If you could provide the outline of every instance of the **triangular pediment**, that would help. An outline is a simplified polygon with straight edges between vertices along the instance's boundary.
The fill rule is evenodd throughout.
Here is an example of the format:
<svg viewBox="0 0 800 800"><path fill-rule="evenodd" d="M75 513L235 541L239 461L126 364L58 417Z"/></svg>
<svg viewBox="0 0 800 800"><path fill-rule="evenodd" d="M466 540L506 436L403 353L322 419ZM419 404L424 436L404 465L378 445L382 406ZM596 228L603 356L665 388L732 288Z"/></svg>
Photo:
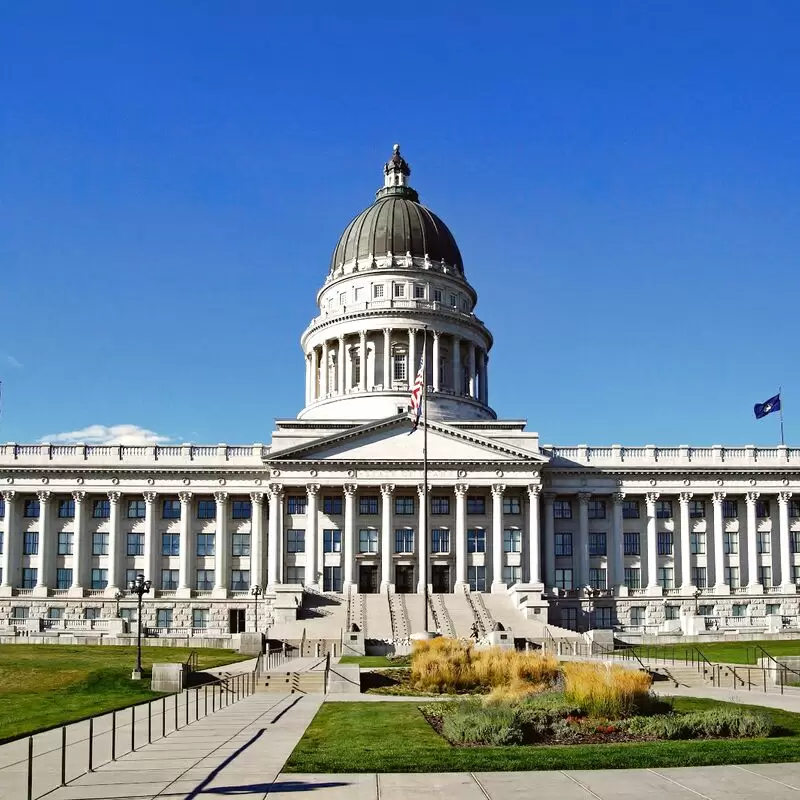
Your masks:
<svg viewBox="0 0 800 800"><path fill-rule="evenodd" d="M406 414L360 426L277 452L271 452L266 459L270 464L289 461L414 462L422 460L424 422L411 434L411 422ZM547 459L539 454L474 434L467 430L454 428L442 422L430 420L428 424L427 459L432 462L457 462L464 463L508 461L513 462L545 463Z"/></svg>

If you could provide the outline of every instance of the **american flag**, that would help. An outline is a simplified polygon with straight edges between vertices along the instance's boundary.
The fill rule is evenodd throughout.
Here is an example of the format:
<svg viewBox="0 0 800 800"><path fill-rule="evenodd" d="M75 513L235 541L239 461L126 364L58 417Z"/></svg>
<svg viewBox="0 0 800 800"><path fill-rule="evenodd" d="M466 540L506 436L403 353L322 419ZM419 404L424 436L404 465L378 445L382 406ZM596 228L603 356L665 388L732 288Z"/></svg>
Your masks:
<svg viewBox="0 0 800 800"><path fill-rule="evenodd" d="M413 385L411 393L411 410L413 417L413 428L412 432L417 429L422 410L422 397L424 377L424 353L420 360L420 366Z"/></svg>

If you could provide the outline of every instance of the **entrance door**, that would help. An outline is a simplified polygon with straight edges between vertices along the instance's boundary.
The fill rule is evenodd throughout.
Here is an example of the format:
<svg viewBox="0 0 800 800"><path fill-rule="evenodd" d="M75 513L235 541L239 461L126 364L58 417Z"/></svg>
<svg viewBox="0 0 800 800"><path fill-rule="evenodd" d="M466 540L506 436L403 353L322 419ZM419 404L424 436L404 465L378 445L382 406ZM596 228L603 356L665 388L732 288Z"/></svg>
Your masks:
<svg viewBox="0 0 800 800"><path fill-rule="evenodd" d="M395 569L395 589L396 593L414 593L414 566L407 566L397 565Z"/></svg>
<svg viewBox="0 0 800 800"><path fill-rule="evenodd" d="M450 569L449 565L432 565L432 589L433 593L446 593L450 592Z"/></svg>
<svg viewBox="0 0 800 800"><path fill-rule="evenodd" d="M378 589L378 567L375 565L365 565L363 564L359 566L359 593L377 593Z"/></svg>
<svg viewBox="0 0 800 800"><path fill-rule="evenodd" d="M229 633L240 633L245 632L245 609L229 609Z"/></svg>

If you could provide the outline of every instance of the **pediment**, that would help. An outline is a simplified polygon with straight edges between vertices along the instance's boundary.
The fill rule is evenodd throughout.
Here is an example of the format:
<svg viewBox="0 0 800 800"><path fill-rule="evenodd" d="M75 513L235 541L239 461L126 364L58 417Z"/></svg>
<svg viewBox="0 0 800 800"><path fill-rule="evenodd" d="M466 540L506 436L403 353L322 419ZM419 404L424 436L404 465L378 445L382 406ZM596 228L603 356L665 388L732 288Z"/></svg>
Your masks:
<svg viewBox="0 0 800 800"><path fill-rule="evenodd" d="M424 434L422 421L415 432L411 433L411 423L407 415L403 415L371 423L305 443L281 452L271 452L266 460L270 463L293 461L401 462L421 462ZM429 462L515 462L546 463L548 459L539 454L474 434L467 430L453 428L442 422L430 420L428 424L427 450Z"/></svg>

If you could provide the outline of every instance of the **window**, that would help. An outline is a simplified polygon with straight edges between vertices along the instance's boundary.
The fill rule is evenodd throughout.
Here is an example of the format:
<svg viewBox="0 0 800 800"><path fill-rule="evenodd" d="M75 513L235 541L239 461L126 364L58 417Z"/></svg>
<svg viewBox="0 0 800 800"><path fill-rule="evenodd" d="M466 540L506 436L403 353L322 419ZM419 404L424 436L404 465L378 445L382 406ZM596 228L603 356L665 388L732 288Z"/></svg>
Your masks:
<svg viewBox="0 0 800 800"><path fill-rule="evenodd" d="M413 553L414 549L414 533L413 529L404 528L395 530L395 553Z"/></svg>
<svg viewBox="0 0 800 800"><path fill-rule="evenodd" d="M756 514L757 518L770 518L770 506L768 500L757 500L756 503Z"/></svg>
<svg viewBox="0 0 800 800"><path fill-rule="evenodd" d="M65 532L58 532L57 555L73 555L73 533Z"/></svg>
<svg viewBox="0 0 800 800"><path fill-rule="evenodd" d="M23 535L23 555L38 555L38 532L27 531Z"/></svg>
<svg viewBox="0 0 800 800"><path fill-rule="evenodd" d="M127 533L127 556L139 556L144 555L145 537L143 533Z"/></svg>
<svg viewBox="0 0 800 800"><path fill-rule="evenodd" d="M800 500L794 499L789 501L789 513L790 517L795 518L800 517Z"/></svg>
<svg viewBox="0 0 800 800"><path fill-rule="evenodd" d="M127 515L128 518L145 518L146 512L146 502L142 499L140 500L130 500L128 504Z"/></svg>
<svg viewBox="0 0 800 800"><path fill-rule="evenodd" d="M732 616L740 618L747 615L747 603L732 603Z"/></svg>
<svg viewBox="0 0 800 800"><path fill-rule="evenodd" d="M479 497L467 496L467 514L478 515L485 515L486 512L485 507L485 498Z"/></svg>
<svg viewBox="0 0 800 800"><path fill-rule="evenodd" d="M689 502L689 517L696 519L705 517L705 500L693 500Z"/></svg>
<svg viewBox="0 0 800 800"><path fill-rule="evenodd" d="M591 625L592 629L611 629L613 626L613 619L612 608L608 607L600 607L594 609L590 615Z"/></svg>
<svg viewBox="0 0 800 800"><path fill-rule="evenodd" d="M723 539L724 553L727 555L733 555L738 554L739 537L737 532L724 532Z"/></svg>
<svg viewBox="0 0 800 800"><path fill-rule="evenodd" d="M569 557L573 555L572 538L572 533L555 533L555 547L554 551L556 556Z"/></svg>
<svg viewBox="0 0 800 800"><path fill-rule="evenodd" d="M342 571L340 566L325 566L323 569L323 591L341 593L342 591Z"/></svg>
<svg viewBox="0 0 800 800"><path fill-rule="evenodd" d="M208 591L213 589L215 581L215 569L198 569L196 575L196 590L201 591Z"/></svg>
<svg viewBox="0 0 800 800"><path fill-rule="evenodd" d="M457 298L456 294L451 293L449 296L449 305L454 308L457 306Z"/></svg>
<svg viewBox="0 0 800 800"><path fill-rule="evenodd" d="M516 528L512 528L510 529L505 529L503 535L503 550L507 553L521 553L521 541L522 537L521 530Z"/></svg>
<svg viewBox="0 0 800 800"><path fill-rule="evenodd" d="M401 283L393 283L393 296L396 298L403 298L405 295L405 284Z"/></svg>
<svg viewBox="0 0 800 800"><path fill-rule="evenodd" d="M209 613L208 609L193 609L192 614L192 627L196 629L205 629L208 627Z"/></svg>
<svg viewBox="0 0 800 800"><path fill-rule="evenodd" d="M109 549L109 533L92 533L92 555L98 556L101 555L108 555Z"/></svg>
<svg viewBox="0 0 800 800"><path fill-rule="evenodd" d="M521 513L520 498L515 496L504 496L503 501L503 513L508 514L517 515Z"/></svg>
<svg viewBox="0 0 800 800"><path fill-rule="evenodd" d="M413 288L414 290L414 299L425 299L425 287L420 285L415 284Z"/></svg>
<svg viewBox="0 0 800 800"><path fill-rule="evenodd" d="M486 530L479 528L476 528L467 530L467 553L484 553L486 550Z"/></svg>
<svg viewBox="0 0 800 800"><path fill-rule="evenodd" d="M706 537L704 532L690 532L690 553L693 555L701 555L706 553Z"/></svg>
<svg viewBox="0 0 800 800"><path fill-rule="evenodd" d="M713 604L700 604L698 607L698 616L714 616L715 608Z"/></svg>
<svg viewBox="0 0 800 800"><path fill-rule="evenodd" d="M680 617L680 606L674 605L668 605L664 607L665 615L665 620L678 620Z"/></svg>
<svg viewBox="0 0 800 800"><path fill-rule="evenodd" d="M625 500L622 505L622 511L623 519L640 519L640 508L638 500Z"/></svg>
<svg viewBox="0 0 800 800"><path fill-rule="evenodd" d="M127 622L129 626L137 621L137 608L122 608L119 613L119 617ZM128 630L132 630L130 626Z"/></svg>
<svg viewBox="0 0 800 800"><path fill-rule="evenodd" d="M671 567L658 567L657 572L657 581L659 586L663 589L674 588L674 569Z"/></svg>
<svg viewBox="0 0 800 800"><path fill-rule="evenodd" d="M373 287L373 299L384 299L384 286L381 284L374 284Z"/></svg>
<svg viewBox="0 0 800 800"><path fill-rule="evenodd" d="M231 587L232 591L248 591L250 587L250 570L232 569L231 572Z"/></svg>
<svg viewBox="0 0 800 800"><path fill-rule="evenodd" d="M130 585L130 583L135 581L140 571L136 569L126 569L125 582L124 586L126 587Z"/></svg>
<svg viewBox="0 0 800 800"><path fill-rule="evenodd" d="M306 513L307 497L303 495L299 495L295 496L289 496L287 503L288 505L287 510L289 514L305 515Z"/></svg>
<svg viewBox="0 0 800 800"><path fill-rule="evenodd" d="M162 556L178 556L180 553L180 538L179 534L162 533L161 539L162 541Z"/></svg>
<svg viewBox="0 0 800 800"><path fill-rule="evenodd" d="M800 585L800 566L796 565L792 565L791 570L792 578L792 582L797 585Z"/></svg>
<svg viewBox="0 0 800 800"><path fill-rule="evenodd" d="M762 587L768 587L772 586L772 571L771 566L768 565L764 566L758 566L758 580Z"/></svg>
<svg viewBox="0 0 800 800"><path fill-rule="evenodd" d="M781 603L766 603L766 615L781 615Z"/></svg>
<svg viewBox="0 0 800 800"><path fill-rule="evenodd" d="M1 496L0 499L0 516L5 516L6 509L5 508L5 501Z"/></svg>
<svg viewBox="0 0 800 800"><path fill-rule="evenodd" d="M723 514L723 518L734 518L738 517L738 501L735 499L724 499L722 504Z"/></svg>
<svg viewBox="0 0 800 800"><path fill-rule="evenodd" d="M508 586L512 586L521 581L521 566L504 566L502 570L502 582Z"/></svg>
<svg viewBox="0 0 800 800"><path fill-rule="evenodd" d="M605 556L607 552L606 532L589 532L589 556Z"/></svg>
<svg viewBox="0 0 800 800"><path fill-rule="evenodd" d="M70 568L56 568L56 588L60 590L66 590L70 588L72 584L72 580L73 570Z"/></svg>
<svg viewBox="0 0 800 800"><path fill-rule="evenodd" d="M296 566L287 566L285 570L286 574L286 583L291 584L303 585L305 577L305 568Z"/></svg>
<svg viewBox="0 0 800 800"><path fill-rule="evenodd" d="M707 588L707 569L704 565L703 567L692 567L691 572L692 582L695 587L699 589Z"/></svg>
<svg viewBox="0 0 800 800"><path fill-rule="evenodd" d="M92 517L96 519L108 519L110 516L110 499L96 499L93 501L92 512Z"/></svg>
<svg viewBox="0 0 800 800"><path fill-rule="evenodd" d="M305 529L291 529L287 531L287 553L305 553Z"/></svg>
<svg viewBox="0 0 800 800"><path fill-rule="evenodd" d="M11 617L16 620L24 620L28 618L28 606L18 607L12 607Z"/></svg>
<svg viewBox="0 0 800 800"><path fill-rule="evenodd" d="M415 505L413 496L401 496L396 498L395 499L395 515L413 515Z"/></svg>
<svg viewBox="0 0 800 800"><path fill-rule="evenodd" d="M340 306L345 306L347 301L347 296L346 292L340 292L338 296L338 301Z"/></svg>
<svg viewBox="0 0 800 800"><path fill-rule="evenodd" d="M47 618L50 620L59 620L63 619L64 615L64 607L58 607L52 606L47 608Z"/></svg>
<svg viewBox="0 0 800 800"><path fill-rule="evenodd" d="M771 551L771 531L758 531L758 554L769 554Z"/></svg>
<svg viewBox="0 0 800 800"><path fill-rule="evenodd" d="M468 565L467 572L469 586L471 591L484 592L486 591L486 570L484 566L480 566Z"/></svg>
<svg viewBox="0 0 800 800"><path fill-rule="evenodd" d="M323 512L328 515L342 515L342 496L325 496L323 499Z"/></svg>
<svg viewBox="0 0 800 800"><path fill-rule="evenodd" d="M160 608L156 610L156 628L172 628L172 608Z"/></svg>
<svg viewBox="0 0 800 800"><path fill-rule="evenodd" d="M101 618L101 609L98 607L88 607L83 609L83 616L85 620L97 620Z"/></svg>
<svg viewBox="0 0 800 800"><path fill-rule="evenodd" d="M800 553L800 531L791 531L791 544L793 553Z"/></svg>
<svg viewBox="0 0 800 800"><path fill-rule="evenodd" d="M431 500L431 511L432 515L450 515L450 501L448 497L433 497Z"/></svg>
<svg viewBox="0 0 800 800"><path fill-rule="evenodd" d="M565 590L571 590L573 587L573 570L570 568L555 568L555 584L557 588Z"/></svg>
<svg viewBox="0 0 800 800"><path fill-rule="evenodd" d="M606 519L606 500L599 500L590 499L588 503L588 519Z"/></svg>
<svg viewBox="0 0 800 800"><path fill-rule="evenodd" d="M433 298L434 302L442 302L442 290L439 288L434 288L433 293Z"/></svg>
<svg viewBox="0 0 800 800"><path fill-rule="evenodd" d="M198 501L197 512L197 519L216 519L216 501L212 499L201 499Z"/></svg>
<svg viewBox="0 0 800 800"><path fill-rule="evenodd" d="M179 569L161 569L161 588L164 590L175 590L178 588L179 576Z"/></svg>
<svg viewBox="0 0 800 800"><path fill-rule="evenodd" d="M107 588L108 582L108 570L104 568L93 568L91 571L91 589L96 590L103 590Z"/></svg>
<svg viewBox="0 0 800 800"><path fill-rule="evenodd" d="M591 588L602 590L607 588L607 570L604 568L589 568L589 584Z"/></svg>
<svg viewBox="0 0 800 800"><path fill-rule="evenodd" d="M371 528L369 529L361 529L359 532L359 552L373 554L378 552L378 530Z"/></svg>
<svg viewBox="0 0 800 800"><path fill-rule="evenodd" d="M450 533L448 529L440 528L436 528L432 530L432 553L448 553L450 550Z"/></svg>
<svg viewBox="0 0 800 800"><path fill-rule="evenodd" d="M250 519L252 516L252 504L250 500L232 500L232 519Z"/></svg>
<svg viewBox="0 0 800 800"><path fill-rule="evenodd" d="M672 506L672 501L668 500L660 500L656 502L656 519L669 519L673 517Z"/></svg>
<svg viewBox="0 0 800 800"><path fill-rule="evenodd" d="M572 508L570 500L555 500L553 503L553 513L554 519L572 519Z"/></svg>
<svg viewBox="0 0 800 800"><path fill-rule="evenodd" d="M174 498L163 499L162 508L162 518L167 519L180 519L181 515L181 504L179 499Z"/></svg>
<svg viewBox="0 0 800 800"><path fill-rule="evenodd" d="M73 498L59 500L58 508L58 518L74 518L75 514L75 502Z"/></svg>
<svg viewBox="0 0 800 800"><path fill-rule="evenodd" d="M4 534L1 530L0 533L0 554L4 553L3 552L4 546L4 541L5 539ZM1 579L0 577L0 581L1 583Z"/></svg>
<svg viewBox="0 0 800 800"><path fill-rule="evenodd" d="M209 557L215 555L215 533L201 533L196 535L196 553L197 557Z"/></svg>
<svg viewBox="0 0 800 800"><path fill-rule="evenodd" d="M673 532L657 532L657 554L663 556L671 556L673 553Z"/></svg>
<svg viewBox="0 0 800 800"><path fill-rule="evenodd" d="M570 630L578 630L578 610L575 608L562 608L560 611L560 620L561 626Z"/></svg>
<svg viewBox="0 0 800 800"><path fill-rule="evenodd" d="M740 586L739 579L739 570L738 566L726 566L724 570L725 582L730 588L737 588Z"/></svg>
<svg viewBox="0 0 800 800"><path fill-rule="evenodd" d="M325 529L323 532L323 552L328 553L337 553L341 552L341 531L337 529Z"/></svg>
<svg viewBox="0 0 800 800"><path fill-rule="evenodd" d="M629 590L641 588L641 568L627 567L624 570L624 581L625 585Z"/></svg>
<svg viewBox="0 0 800 800"><path fill-rule="evenodd" d="M630 612L631 626L640 627L645 625L646 615L646 611L645 607L639 606L631 607Z"/></svg>
<svg viewBox="0 0 800 800"><path fill-rule="evenodd" d="M369 495L359 497L359 514L364 515L373 516L379 514L379 500L377 496Z"/></svg>
<svg viewBox="0 0 800 800"><path fill-rule="evenodd" d="M234 533L232 536L232 556L237 557L250 556L251 552L251 534L247 533Z"/></svg>
<svg viewBox="0 0 800 800"><path fill-rule="evenodd" d="M29 518L38 518L40 514L40 504L38 499L29 499L24 501L24 517Z"/></svg>
<svg viewBox="0 0 800 800"><path fill-rule="evenodd" d="M396 351L393 355L393 380L399 382L405 382L407 379L407 367L406 352Z"/></svg>
<svg viewBox="0 0 800 800"><path fill-rule="evenodd" d="M635 556L640 555L640 533L636 532L625 532L623 535L623 551L625 556Z"/></svg>

